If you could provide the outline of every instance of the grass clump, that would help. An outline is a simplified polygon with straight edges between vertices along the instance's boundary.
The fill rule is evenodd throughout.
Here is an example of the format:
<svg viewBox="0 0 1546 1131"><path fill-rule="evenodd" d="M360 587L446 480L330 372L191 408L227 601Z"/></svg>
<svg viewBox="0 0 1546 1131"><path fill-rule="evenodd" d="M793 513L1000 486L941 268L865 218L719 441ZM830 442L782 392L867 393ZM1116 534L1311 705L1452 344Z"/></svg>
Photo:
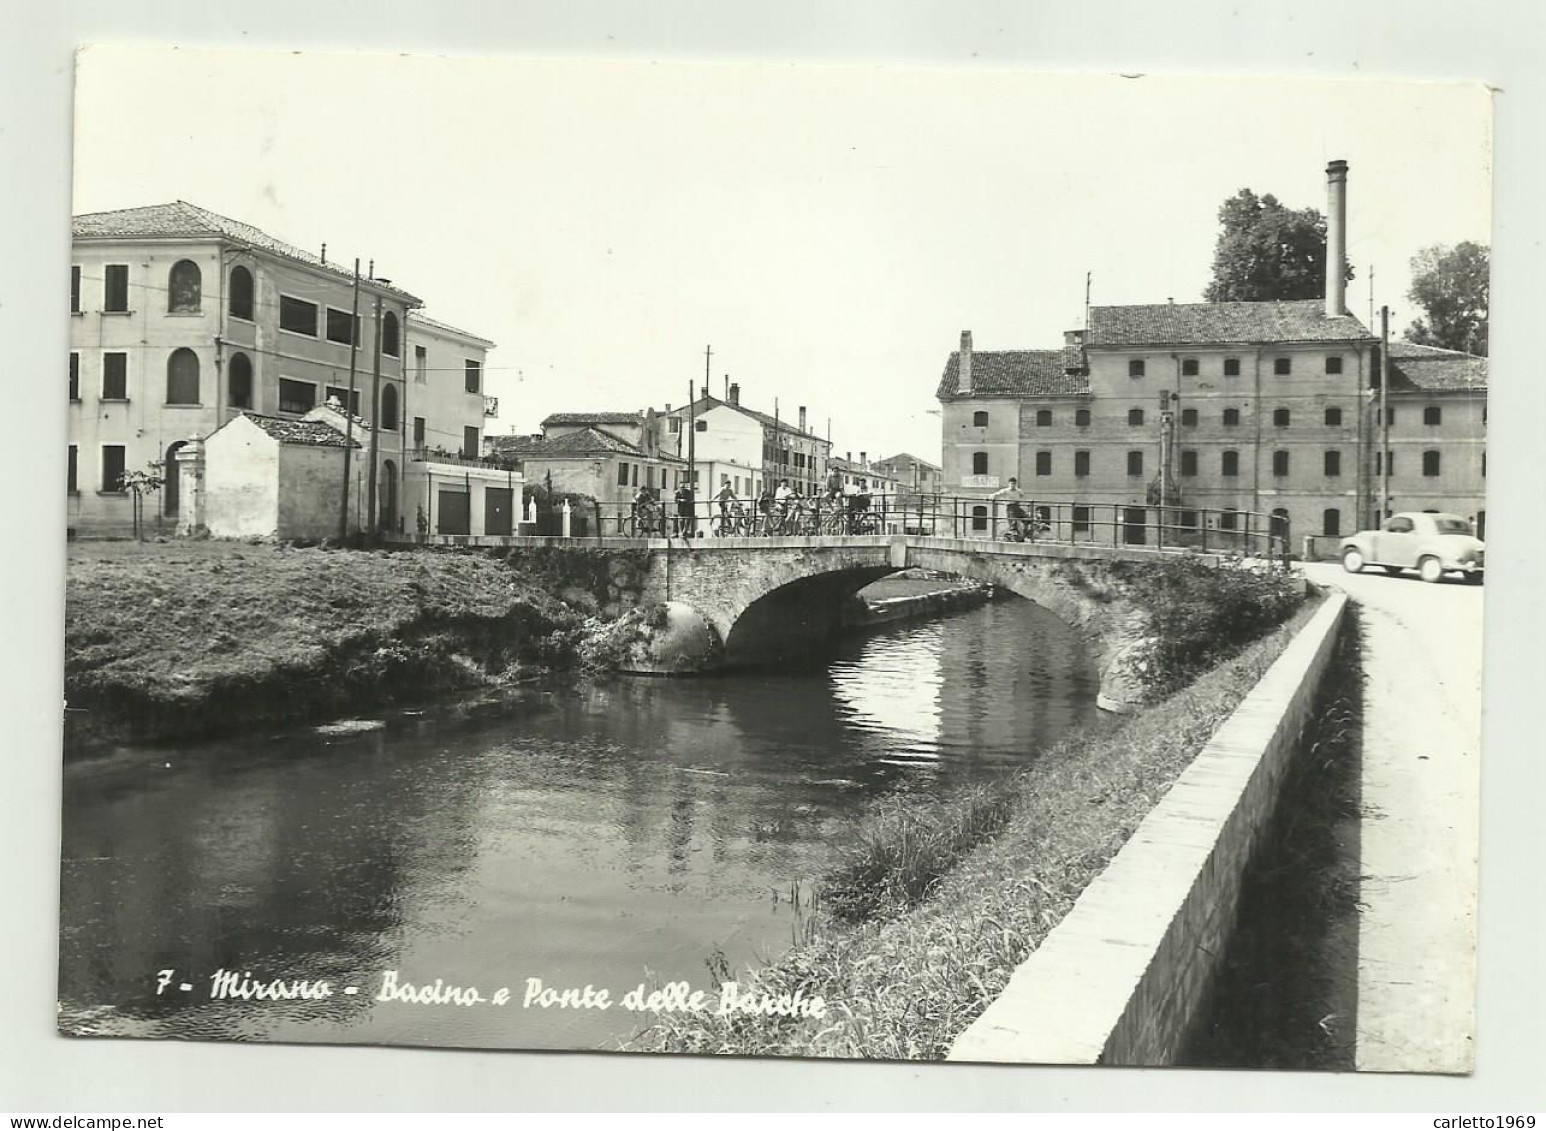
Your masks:
<svg viewBox="0 0 1546 1131"><path fill-rule="evenodd" d="M1103 721L1052 746L1021 772L994 785L991 798L977 792L880 809L861 834L851 856L821 884L819 909L805 927L804 939L783 957L738 979L742 993L819 996L829 1004L825 1018L684 1014L666 1017L625 1044L639 1051L937 1060L1004 987L1014 969L1041 943L1272 663L1313 610L1303 607L1291 621L1160 703L1131 716Z"/></svg>

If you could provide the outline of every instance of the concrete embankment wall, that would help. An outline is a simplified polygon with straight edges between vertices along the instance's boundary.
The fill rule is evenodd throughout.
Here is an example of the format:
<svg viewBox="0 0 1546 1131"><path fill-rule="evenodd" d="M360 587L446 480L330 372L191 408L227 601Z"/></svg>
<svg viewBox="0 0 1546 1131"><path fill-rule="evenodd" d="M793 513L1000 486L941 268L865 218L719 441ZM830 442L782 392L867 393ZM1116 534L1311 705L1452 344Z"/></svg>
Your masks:
<svg viewBox="0 0 1546 1131"><path fill-rule="evenodd" d="M1006 989L956 1041L947 1058L956 1061L1073 1064L1163 1065L1174 1061L1204 1001L1233 926L1244 870L1270 819L1285 770L1296 749L1334 645L1347 597L1334 593L1318 611L1039 948L1014 972Z"/></svg>
<svg viewBox="0 0 1546 1131"><path fill-rule="evenodd" d="M985 603L994 595L992 589L985 586L945 588L934 592L874 600L857 601L844 611L842 621L844 627L865 627L910 618L932 616Z"/></svg>

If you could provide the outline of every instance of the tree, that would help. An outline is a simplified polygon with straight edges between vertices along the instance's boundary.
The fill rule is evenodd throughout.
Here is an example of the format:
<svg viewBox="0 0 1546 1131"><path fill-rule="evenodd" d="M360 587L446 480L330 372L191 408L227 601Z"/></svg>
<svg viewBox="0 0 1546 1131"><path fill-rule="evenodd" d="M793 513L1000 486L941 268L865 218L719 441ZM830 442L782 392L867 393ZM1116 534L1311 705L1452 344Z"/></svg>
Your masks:
<svg viewBox="0 0 1546 1131"><path fill-rule="evenodd" d="M131 494L131 510L134 538L141 541L143 524L143 497L148 494L152 494L164 485L163 461L156 460L148 462L146 471L126 470L119 476L119 486Z"/></svg>
<svg viewBox="0 0 1546 1131"><path fill-rule="evenodd" d="M1490 254L1487 246L1463 241L1451 249L1439 244L1426 248L1411 260L1413 282L1407 297L1426 311L1427 318L1415 321L1408 329L1406 337L1413 342L1485 356L1488 352L1488 322Z"/></svg>
<svg viewBox="0 0 1546 1131"><path fill-rule="evenodd" d="M1222 203L1218 215L1222 227L1215 249L1212 279L1203 296L1209 302L1313 299L1324 297L1326 261L1326 220L1316 209L1289 210L1271 194L1259 197L1247 187ZM1353 273L1349 266L1345 277L1351 281Z"/></svg>

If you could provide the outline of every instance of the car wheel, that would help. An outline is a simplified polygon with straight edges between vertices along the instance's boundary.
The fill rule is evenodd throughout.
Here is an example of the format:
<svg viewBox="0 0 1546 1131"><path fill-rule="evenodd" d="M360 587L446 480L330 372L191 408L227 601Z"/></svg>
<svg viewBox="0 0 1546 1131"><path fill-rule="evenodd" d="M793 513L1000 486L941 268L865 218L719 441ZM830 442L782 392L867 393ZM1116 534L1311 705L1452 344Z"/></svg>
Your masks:
<svg viewBox="0 0 1546 1131"><path fill-rule="evenodd" d="M1439 558L1428 556L1421 559L1418 565L1418 572L1423 581L1431 583L1437 583L1442 579L1444 571Z"/></svg>
<svg viewBox="0 0 1546 1131"><path fill-rule="evenodd" d="M1365 560L1361 552L1355 548L1349 548L1344 552L1342 563L1345 570L1350 573L1358 573L1364 568Z"/></svg>

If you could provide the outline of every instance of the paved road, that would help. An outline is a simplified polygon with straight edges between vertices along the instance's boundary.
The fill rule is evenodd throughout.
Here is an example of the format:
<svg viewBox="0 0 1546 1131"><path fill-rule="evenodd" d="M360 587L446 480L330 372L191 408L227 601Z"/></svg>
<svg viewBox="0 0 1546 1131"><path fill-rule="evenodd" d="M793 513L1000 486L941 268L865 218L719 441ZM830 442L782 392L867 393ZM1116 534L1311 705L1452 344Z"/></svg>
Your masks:
<svg viewBox="0 0 1546 1131"><path fill-rule="evenodd" d="M1468 1073L1473 1065L1476 910L1478 871L1483 588L1455 580L1431 586L1409 574L1394 577L1374 568L1353 576L1330 564L1312 564L1304 570L1313 580L1343 587L1360 606L1364 630L1366 689L1362 782L1361 891L1356 1067L1362 1071Z"/></svg>

